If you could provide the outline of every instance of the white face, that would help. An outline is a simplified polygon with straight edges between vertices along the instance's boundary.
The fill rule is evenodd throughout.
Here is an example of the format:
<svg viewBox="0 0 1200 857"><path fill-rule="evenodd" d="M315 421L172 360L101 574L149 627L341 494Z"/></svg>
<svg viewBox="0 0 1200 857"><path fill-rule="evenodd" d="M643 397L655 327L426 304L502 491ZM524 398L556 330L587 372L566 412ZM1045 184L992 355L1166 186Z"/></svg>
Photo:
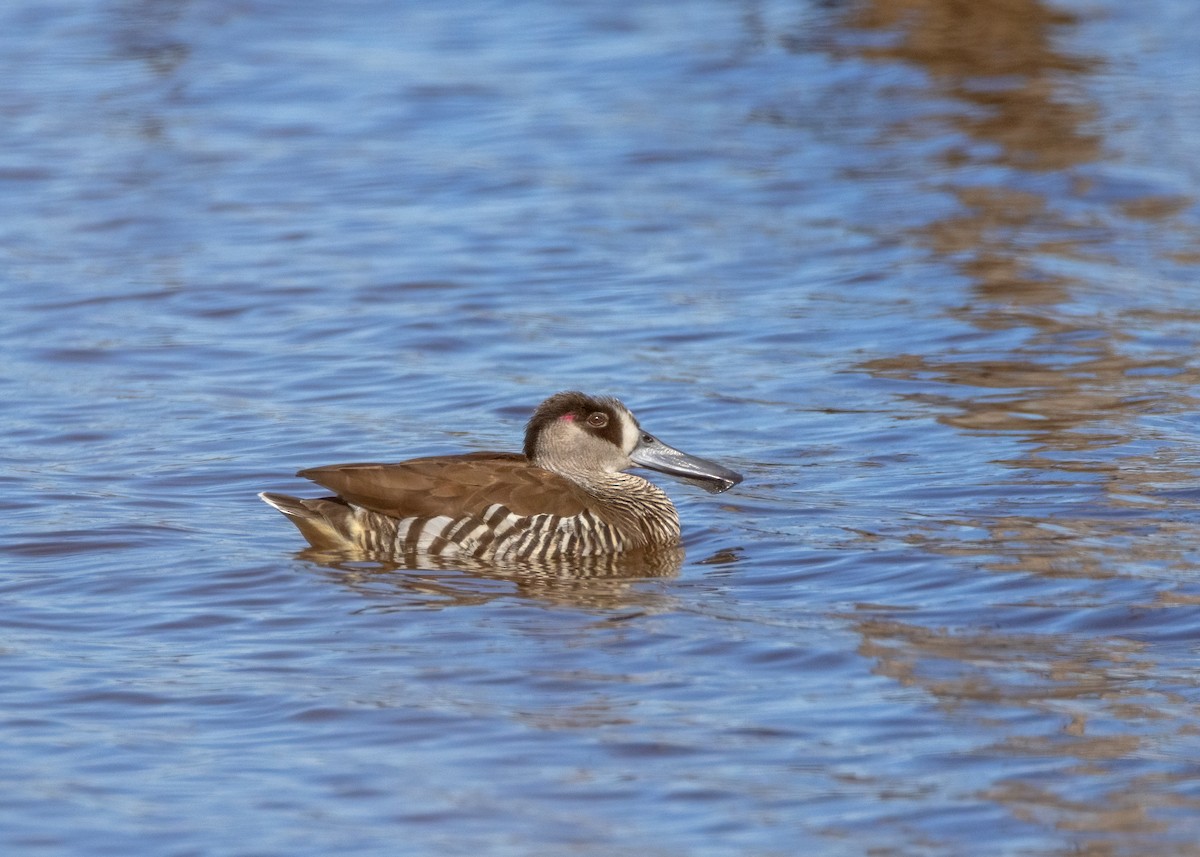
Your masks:
<svg viewBox="0 0 1200 857"><path fill-rule="evenodd" d="M537 441L536 460L539 465L558 472L616 472L623 471L633 466L629 456L640 440L641 432L635 418L622 406L617 404L583 418L576 414L564 415L545 427ZM609 422L597 424L584 422L593 416L603 416L605 412L611 415ZM619 428L619 432L612 432L613 427Z"/></svg>
<svg viewBox="0 0 1200 857"><path fill-rule="evenodd" d="M623 451L628 456L638 444L641 432L639 427L631 413L622 408L618 410L618 416L622 426Z"/></svg>

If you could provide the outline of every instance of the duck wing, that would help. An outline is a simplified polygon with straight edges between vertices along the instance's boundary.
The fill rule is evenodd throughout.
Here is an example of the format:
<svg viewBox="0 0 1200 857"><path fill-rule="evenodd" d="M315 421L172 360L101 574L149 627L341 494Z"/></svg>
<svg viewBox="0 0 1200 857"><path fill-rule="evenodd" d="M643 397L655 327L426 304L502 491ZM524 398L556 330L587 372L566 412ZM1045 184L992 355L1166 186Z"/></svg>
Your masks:
<svg viewBox="0 0 1200 857"><path fill-rule="evenodd" d="M497 504L522 517L543 514L565 517L577 515L592 505L591 497L579 486L562 476L531 464L524 455L513 453L480 452L459 455L419 458L397 463L358 463L323 466L300 471L297 475L310 480L334 492L346 502L395 518L436 517L480 517L491 507Z"/></svg>

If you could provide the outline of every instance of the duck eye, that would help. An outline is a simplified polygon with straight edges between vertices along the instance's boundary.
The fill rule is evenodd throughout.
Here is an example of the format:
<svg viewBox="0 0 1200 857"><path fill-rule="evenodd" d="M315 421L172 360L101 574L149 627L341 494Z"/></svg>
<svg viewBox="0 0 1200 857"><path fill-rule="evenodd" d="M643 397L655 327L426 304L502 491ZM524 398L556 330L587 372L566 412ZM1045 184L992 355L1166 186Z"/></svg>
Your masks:
<svg viewBox="0 0 1200 857"><path fill-rule="evenodd" d="M596 428L602 428L606 426L609 418L604 412L593 412L587 419L588 426L589 425Z"/></svg>

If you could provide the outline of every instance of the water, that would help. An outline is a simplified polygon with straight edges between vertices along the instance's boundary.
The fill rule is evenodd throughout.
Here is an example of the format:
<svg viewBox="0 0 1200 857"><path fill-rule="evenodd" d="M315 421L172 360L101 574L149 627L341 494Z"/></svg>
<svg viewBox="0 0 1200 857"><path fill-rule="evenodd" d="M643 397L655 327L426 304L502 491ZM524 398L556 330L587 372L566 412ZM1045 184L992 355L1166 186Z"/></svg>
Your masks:
<svg viewBox="0 0 1200 857"><path fill-rule="evenodd" d="M961 855L1195 855L1200 838L1198 421L1200 80L1194 3L888 3L491 3L35 2L0 10L0 338L4 349L0 541L0 843L7 854ZM522 422L541 397L566 387L619 395L663 440L743 471L747 481L719 497L667 483L684 519L686 560L656 577L529 575L307 561L296 532L254 493L304 490L291 473L305 466L519 445Z"/></svg>

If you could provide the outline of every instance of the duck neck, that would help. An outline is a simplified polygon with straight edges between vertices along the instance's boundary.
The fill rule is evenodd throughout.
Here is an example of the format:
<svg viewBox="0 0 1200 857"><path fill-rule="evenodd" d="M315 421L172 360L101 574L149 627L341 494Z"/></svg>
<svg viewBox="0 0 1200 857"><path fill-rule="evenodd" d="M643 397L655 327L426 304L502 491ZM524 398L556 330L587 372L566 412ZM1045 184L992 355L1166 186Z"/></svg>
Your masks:
<svg viewBox="0 0 1200 857"><path fill-rule="evenodd" d="M596 499L598 513L619 529L628 532L640 532L643 545L676 543L680 536L680 526L677 511L666 493L656 485L637 475L625 472L573 472L561 469L556 471L574 482Z"/></svg>

